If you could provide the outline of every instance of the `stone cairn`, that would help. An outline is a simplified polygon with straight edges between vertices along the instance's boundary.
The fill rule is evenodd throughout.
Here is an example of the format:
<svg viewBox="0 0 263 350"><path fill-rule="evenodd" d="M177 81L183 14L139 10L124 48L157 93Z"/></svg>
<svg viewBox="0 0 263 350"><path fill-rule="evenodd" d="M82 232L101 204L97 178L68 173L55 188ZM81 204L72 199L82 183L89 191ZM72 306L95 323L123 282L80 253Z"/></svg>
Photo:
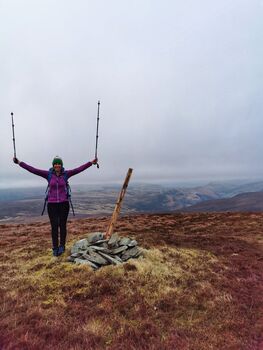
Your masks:
<svg viewBox="0 0 263 350"><path fill-rule="evenodd" d="M142 255L142 250L138 246L137 241L126 237L119 237L117 233L115 233L108 239L104 239L104 234L100 232L96 232L90 234L85 238L78 241L72 246L71 250L71 254L68 258L68 262L74 262L78 264L85 264L92 267L95 270L103 266L110 265L110 264L117 265L127 261L131 258L137 258Z"/></svg>

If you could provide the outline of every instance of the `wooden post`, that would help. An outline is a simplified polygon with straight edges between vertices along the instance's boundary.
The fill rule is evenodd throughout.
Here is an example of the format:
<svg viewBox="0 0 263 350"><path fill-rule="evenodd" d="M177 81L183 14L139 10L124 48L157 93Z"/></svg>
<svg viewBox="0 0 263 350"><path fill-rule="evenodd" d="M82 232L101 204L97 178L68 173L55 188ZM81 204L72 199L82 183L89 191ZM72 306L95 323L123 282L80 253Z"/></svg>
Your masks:
<svg viewBox="0 0 263 350"><path fill-rule="evenodd" d="M122 189L120 193L117 201L113 212L112 217L107 230L105 236L106 239L110 238L113 232L120 210L122 201L126 191L133 169L129 168L129 169L126 176Z"/></svg>

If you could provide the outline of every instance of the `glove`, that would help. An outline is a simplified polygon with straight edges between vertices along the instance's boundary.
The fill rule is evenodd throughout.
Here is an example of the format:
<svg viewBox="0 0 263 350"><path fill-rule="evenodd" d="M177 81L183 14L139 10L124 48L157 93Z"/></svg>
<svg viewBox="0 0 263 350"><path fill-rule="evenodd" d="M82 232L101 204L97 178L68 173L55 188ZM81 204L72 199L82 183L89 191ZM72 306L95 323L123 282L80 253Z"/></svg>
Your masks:
<svg viewBox="0 0 263 350"><path fill-rule="evenodd" d="M96 157L95 159L90 162L94 165L97 164L98 160Z"/></svg>
<svg viewBox="0 0 263 350"><path fill-rule="evenodd" d="M13 161L15 164L19 164L19 160L15 157L14 156Z"/></svg>

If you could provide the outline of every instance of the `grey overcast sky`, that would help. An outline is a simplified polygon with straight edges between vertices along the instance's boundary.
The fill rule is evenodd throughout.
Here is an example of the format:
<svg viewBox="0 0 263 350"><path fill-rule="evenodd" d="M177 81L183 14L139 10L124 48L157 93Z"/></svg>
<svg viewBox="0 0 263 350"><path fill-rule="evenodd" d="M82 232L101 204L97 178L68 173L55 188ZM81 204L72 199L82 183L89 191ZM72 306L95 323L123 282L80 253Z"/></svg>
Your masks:
<svg viewBox="0 0 263 350"><path fill-rule="evenodd" d="M80 165L94 157L97 107L98 98L101 104L98 157L100 161L100 169L93 167L71 180L77 183L122 181L129 167L134 168L134 180L142 181L211 179L248 178L260 177L263 172L262 158L263 142L262 94L263 76L263 0L257 0L139 0L74 0L0 0L0 141L0 187L43 184L43 180L25 171L12 163L13 150L10 112L14 112L17 154L18 158L38 168L48 169L54 156L58 154L63 158L65 167L69 169Z"/></svg>

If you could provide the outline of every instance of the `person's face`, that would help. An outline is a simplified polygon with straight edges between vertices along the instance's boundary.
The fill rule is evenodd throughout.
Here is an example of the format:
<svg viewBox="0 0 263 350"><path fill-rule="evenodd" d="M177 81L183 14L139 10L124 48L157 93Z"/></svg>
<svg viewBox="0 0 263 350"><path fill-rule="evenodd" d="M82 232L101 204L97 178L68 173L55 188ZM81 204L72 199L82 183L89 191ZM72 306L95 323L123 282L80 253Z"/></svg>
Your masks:
<svg viewBox="0 0 263 350"><path fill-rule="evenodd" d="M53 167L54 167L55 171L56 172L60 172L61 170L61 166L62 168L61 164L55 163Z"/></svg>

